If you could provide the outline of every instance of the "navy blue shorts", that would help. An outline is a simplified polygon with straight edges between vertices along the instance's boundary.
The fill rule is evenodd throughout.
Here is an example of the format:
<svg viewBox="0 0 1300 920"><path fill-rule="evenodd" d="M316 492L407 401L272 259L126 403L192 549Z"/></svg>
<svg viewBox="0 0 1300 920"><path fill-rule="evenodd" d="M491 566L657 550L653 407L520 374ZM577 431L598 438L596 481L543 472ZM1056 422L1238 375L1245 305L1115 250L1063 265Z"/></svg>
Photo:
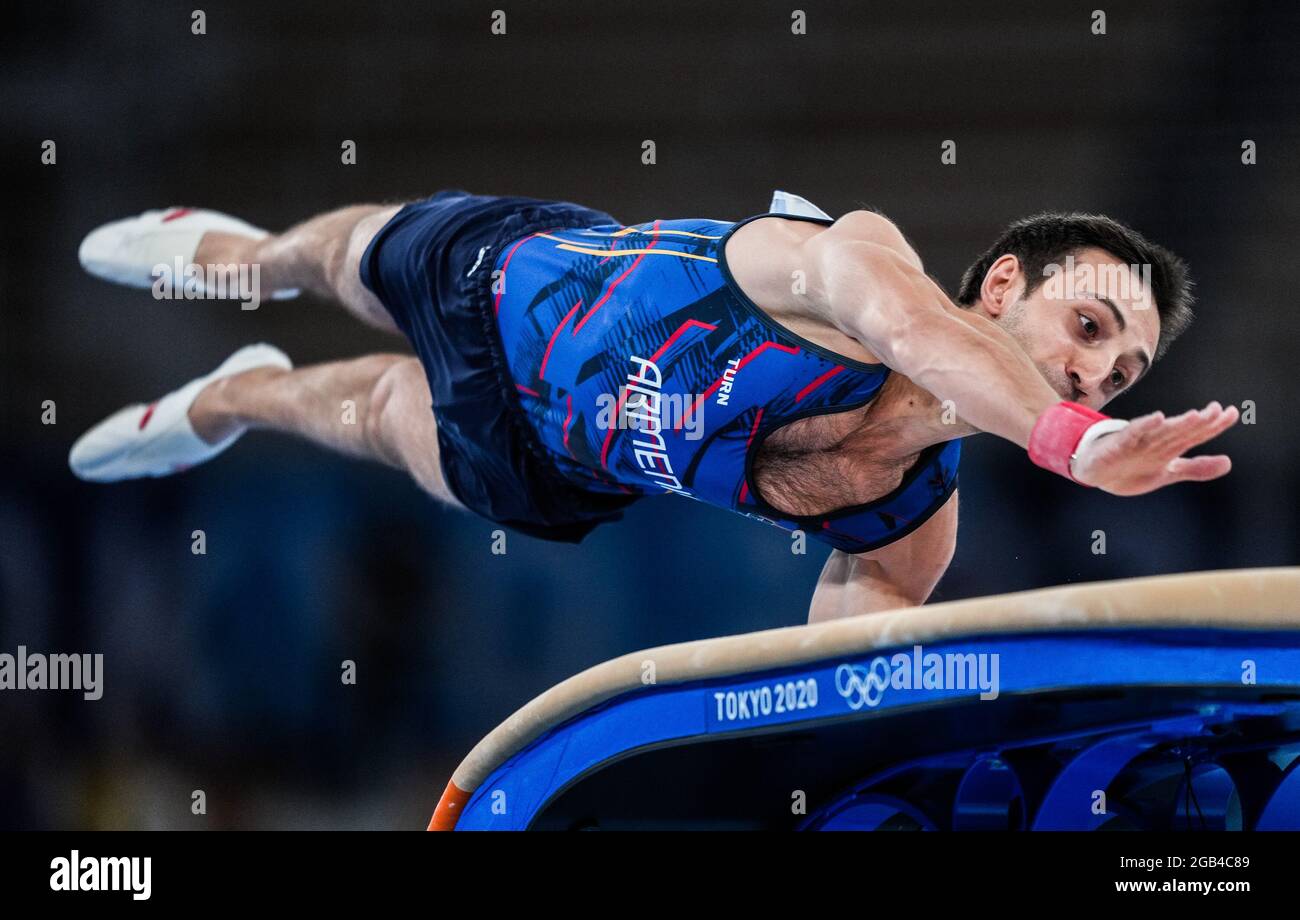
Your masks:
<svg viewBox="0 0 1300 920"><path fill-rule="evenodd" d="M361 281L381 301L414 348L428 378L437 425L442 470L450 490L465 507L490 520L532 536L576 544L600 523L616 520L635 497L588 492L561 474L528 422L508 366L492 307L492 269L501 247L535 231L618 223L610 215L574 204L517 197L478 196L454 189L405 206L374 236L360 262Z"/></svg>

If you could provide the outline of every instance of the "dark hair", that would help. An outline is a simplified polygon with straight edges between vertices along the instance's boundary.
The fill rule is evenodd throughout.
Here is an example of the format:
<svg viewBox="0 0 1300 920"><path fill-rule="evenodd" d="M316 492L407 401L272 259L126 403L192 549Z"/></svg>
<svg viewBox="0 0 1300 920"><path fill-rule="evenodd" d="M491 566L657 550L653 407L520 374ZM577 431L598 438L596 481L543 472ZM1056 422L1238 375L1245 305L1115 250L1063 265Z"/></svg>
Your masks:
<svg viewBox="0 0 1300 920"><path fill-rule="evenodd" d="M1155 358L1162 356L1169 346L1192 322L1193 284L1186 265L1178 256L1122 223L1106 216L1074 212L1040 214L1013 222L1000 237L963 275L957 299L958 304L968 306L976 303L985 277L993 263L1004 254L1016 255L1027 280L1026 297L1044 283L1046 268L1085 248L1099 248L1128 265L1149 265L1151 269L1151 291L1160 319L1160 329Z"/></svg>

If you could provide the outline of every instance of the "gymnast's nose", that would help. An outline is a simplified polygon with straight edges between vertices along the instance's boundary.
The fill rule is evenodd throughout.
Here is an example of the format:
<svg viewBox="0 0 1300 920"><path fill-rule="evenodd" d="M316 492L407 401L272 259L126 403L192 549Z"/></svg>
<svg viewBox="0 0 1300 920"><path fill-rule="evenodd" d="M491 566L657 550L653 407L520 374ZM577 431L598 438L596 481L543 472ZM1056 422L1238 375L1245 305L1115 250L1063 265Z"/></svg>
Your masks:
<svg viewBox="0 0 1300 920"><path fill-rule="evenodd" d="M1102 360L1095 356L1089 355L1081 355L1067 367L1067 374L1077 394L1076 401L1086 404L1089 397L1100 394L1103 380L1107 371Z"/></svg>

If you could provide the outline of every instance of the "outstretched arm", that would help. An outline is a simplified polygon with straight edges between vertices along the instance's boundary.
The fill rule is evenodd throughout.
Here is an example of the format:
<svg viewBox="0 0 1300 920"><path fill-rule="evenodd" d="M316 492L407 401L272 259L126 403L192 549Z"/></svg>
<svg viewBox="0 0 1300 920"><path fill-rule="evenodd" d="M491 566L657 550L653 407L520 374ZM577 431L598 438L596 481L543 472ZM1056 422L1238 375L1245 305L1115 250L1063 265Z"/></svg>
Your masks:
<svg viewBox="0 0 1300 920"><path fill-rule="evenodd" d="M921 605L929 596L946 570L955 550L958 501L955 491L945 505L920 527L902 539L874 552L859 554L850 554L835 550L828 559L814 592L809 613L809 623L850 616Z"/></svg>
<svg viewBox="0 0 1300 920"><path fill-rule="evenodd" d="M1069 417L1059 411L1062 397L1051 388L1013 337L976 311L959 309L923 271L915 255L888 221L870 212L856 212L804 243L803 262L809 266L807 304L842 331L860 342L883 362L944 402L951 400L962 419L975 427L1028 448L1039 419ZM1121 495L1140 494L1178 481L1215 479L1231 469L1227 456L1184 458L1181 454L1226 430L1238 419L1235 407L1224 409L1217 403L1170 419L1159 413L1142 417L1126 428L1080 443L1077 459L1068 469L1076 480Z"/></svg>

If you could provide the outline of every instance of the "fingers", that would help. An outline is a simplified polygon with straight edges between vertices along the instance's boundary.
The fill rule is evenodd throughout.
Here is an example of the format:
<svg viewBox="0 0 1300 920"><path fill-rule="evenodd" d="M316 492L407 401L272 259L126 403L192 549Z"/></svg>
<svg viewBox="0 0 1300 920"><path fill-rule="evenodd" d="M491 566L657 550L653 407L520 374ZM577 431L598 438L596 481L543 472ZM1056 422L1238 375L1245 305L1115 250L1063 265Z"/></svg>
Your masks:
<svg viewBox="0 0 1300 920"><path fill-rule="evenodd" d="M1165 416L1163 412L1157 411L1131 420L1130 424L1127 431L1136 434L1146 434L1156 431L1165 422Z"/></svg>
<svg viewBox="0 0 1300 920"><path fill-rule="evenodd" d="M1200 410L1192 410L1168 420L1150 437L1150 447L1176 455L1213 438L1234 424L1240 416L1235 407L1224 408L1215 400Z"/></svg>
<svg viewBox="0 0 1300 920"><path fill-rule="evenodd" d="M1129 449L1137 449L1156 454L1180 454L1183 450L1170 450L1172 446L1179 437L1185 434L1199 422L1194 409L1182 415L1173 417L1166 417L1163 412L1157 411L1133 419L1128 426L1116 435L1117 441L1121 438L1125 441Z"/></svg>
<svg viewBox="0 0 1300 920"><path fill-rule="evenodd" d="M1180 457L1170 462L1166 468L1171 482L1182 481L1190 481L1203 482L1219 478L1227 474L1231 469L1231 459L1225 455L1203 455L1194 457Z"/></svg>
<svg viewBox="0 0 1300 920"><path fill-rule="evenodd" d="M1230 406L1221 411L1217 419L1213 420L1207 431L1207 435L1202 441L1208 440L1220 434L1237 423L1241 415L1235 406Z"/></svg>
<svg viewBox="0 0 1300 920"><path fill-rule="evenodd" d="M1180 438L1174 442L1174 446L1179 454L1195 446L1206 442L1219 435L1237 421L1239 414L1234 405L1225 410L1215 401L1194 415L1194 420Z"/></svg>
<svg viewBox="0 0 1300 920"><path fill-rule="evenodd" d="M1128 426L1115 433L1101 437L1098 442L1109 448L1127 451L1132 450L1149 450L1159 440L1161 429L1168 421L1162 412L1158 411L1132 419Z"/></svg>

